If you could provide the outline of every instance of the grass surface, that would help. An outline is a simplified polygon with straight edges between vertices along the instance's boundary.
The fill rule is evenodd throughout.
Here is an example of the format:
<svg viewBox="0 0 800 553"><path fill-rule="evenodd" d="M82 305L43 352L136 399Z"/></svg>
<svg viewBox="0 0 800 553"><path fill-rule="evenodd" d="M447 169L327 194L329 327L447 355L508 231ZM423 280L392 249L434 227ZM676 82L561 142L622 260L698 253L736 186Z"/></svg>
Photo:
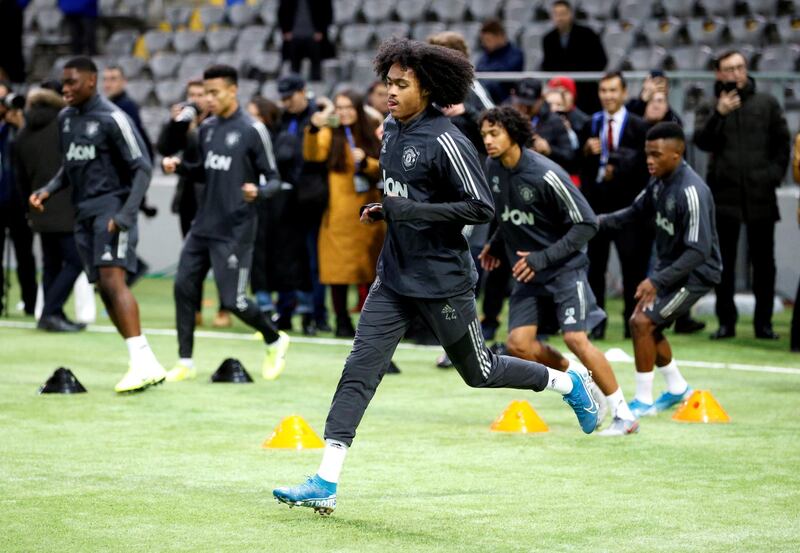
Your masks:
<svg viewBox="0 0 800 553"><path fill-rule="evenodd" d="M320 452L263 450L260 445L284 416L300 413L320 434L348 346L296 343L290 349L288 369L278 381L241 385L209 384L207 378L225 356L237 356L256 378L264 347L242 334L234 340L199 338L196 351L201 377L196 381L163 386L139 395L118 397L111 391L126 365L126 350L116 334L47 335L30 329L0 328L0 551L266 551L270 552L571 551L797 551L800 547L800 448L797 418L800 413L800 375L686 367L684 373L695 388L710 389L733 419L729 425L678 424L665 415L643 420L640 435L614 441L581 434L573 415L556 394L466 388L455 372L434 369L434 349L400 349L394 357L404 374L385 378L363 421L342 475L337 512L328 519L273 503L272 487L297 483L317 469ZM700 335L672 339L677 358L800 368L800 357L789 353L786 340L766 342L743 338L717 345ZM529 399L551 430L539 435L498 435L487 427L512 399ZM170 280L145 280L135 288L147 328L171 328L173 321ZM37 396L36 390L59 364L71 367L90 393L76 396ZM151 333L148 339L165 366L175 361L175 337ZM622 363L614 365L629 399L633 392L633 365ZM776 331L788 335L788 313L776 317ZM629 342L608 340L601 345L631 350ZM608 336L621 336L620 324L613 324ZM231 332L247 332L238 322ZM739 333L751 334L744 321ZM101 316L98 325L111 324Z"/></svg>

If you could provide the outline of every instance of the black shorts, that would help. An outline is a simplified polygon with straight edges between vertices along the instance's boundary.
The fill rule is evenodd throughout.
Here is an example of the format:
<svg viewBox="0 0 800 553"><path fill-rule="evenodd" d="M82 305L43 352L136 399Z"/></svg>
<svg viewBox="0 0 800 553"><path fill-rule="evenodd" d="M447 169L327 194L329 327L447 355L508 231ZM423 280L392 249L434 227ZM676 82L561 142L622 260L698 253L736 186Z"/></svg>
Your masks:
<svg viewBox="0 0 800 553"><path fill-rule="evenodd" d="M113 233L108 232L108 223L115 213L110 212L75 222L75 237L76 245L89 281L96 282L99 277L99 267L121 267L130 273L135 273L137 268L136 246L138 241L138 228L136 223L126 230Z"/></svg>
<svg viewBox="0 0 800 553"><path fill-rule="evenodd" d="M658 294L653 305L645 308L643 313L651 319L655 323L657 327L662 329L667 327L674 321L685 314L689 313L691 307L711 289L711 286L699 283L687 283L686 285Z"/></svg>
<svg viewBox="0 0 800 553"><path fill-rule="evenodd" d="M597 306L595 297L589 284L585 270L568 270L553 277L546 283L533 285L521 283L516 284L510 296L509 319L509 331L522 326L537 326L544 321L540 321L546 314L545 304L552 302L555 306L555 313L558 325L562 332L589 331L606 318L605 312Z"/></svg>

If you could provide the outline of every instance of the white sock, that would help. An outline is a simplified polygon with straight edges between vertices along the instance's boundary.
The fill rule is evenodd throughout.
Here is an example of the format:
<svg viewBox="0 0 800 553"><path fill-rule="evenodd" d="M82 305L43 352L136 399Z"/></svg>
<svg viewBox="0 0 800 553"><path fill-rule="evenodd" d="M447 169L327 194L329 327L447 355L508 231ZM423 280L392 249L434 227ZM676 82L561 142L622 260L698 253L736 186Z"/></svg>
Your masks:
<svg viewBox="0 0 800 553"><path fill-rule="evenodd" d="M125 341L129 351L129 357L132 364L143 363L147 363L155 361L155 357L144 334L126 339Z"/></svg>
<svg viewBox="0 0 800 553"><path fill-rule="evenodd" d="M571 378L567 373L548 368L548 374L549 376L546 388L560 393L563 395L570 393L573 388L573 383Z"/></svg>
<svg viewBox="0 0 800 553"><path fill-rule="evenodd" d="M190 369L195 367L194 366L193 359L191 358L179 358L179 363L185 366Z"/></svg>
<svg viewBox="0 0 800 553"><path fill-rule="evenodd" d="M682 394L687 390L688 384L681 374L674 359L663 367L658 367L659 371L665 379L668 391L673 394Z"/></svg>
<svg viewBox="0 0 800 553"><path fill-rule="evenodd" d="M651 372L636 372L635 375L636 388L635 399L649 405L653 404L653 392L652 392L654 376L654 372L650 371Z"/></svg>
<svg viewBox="0 0 800 553"><path fill-rule="evenodd" d="M620 387L616 391L606 397L607 404L613 416L625 420L635 420L635 419L625 399Z"/></svg>
<svg viewBox="0 0 800 553"><path fill-rule="evenodd" d="M325 440L325 446L323 456L317 475L324 480L334 483L338 482L339 478L347 452L348 446L341 442L334 440Z"/></svg>

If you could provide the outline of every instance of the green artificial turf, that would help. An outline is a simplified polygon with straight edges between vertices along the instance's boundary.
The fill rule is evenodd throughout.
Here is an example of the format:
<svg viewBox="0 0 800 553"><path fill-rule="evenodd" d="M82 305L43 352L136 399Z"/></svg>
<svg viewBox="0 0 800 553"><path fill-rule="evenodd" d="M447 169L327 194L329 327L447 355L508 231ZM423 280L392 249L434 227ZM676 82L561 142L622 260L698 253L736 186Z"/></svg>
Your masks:
<svg viewBox="0 0 800 553"><path fill-rule="evenodd" d="M283 417L299 413L320 434L348 346L294 341L285 373L275 382L265 382L258 376L263 347L237 322L231 339L197 338L196 356L201 374L196 381L165 385L138 395L116 396L112 390L128 362L125 348L116 333L91 332L63 336L0 326L0 551L92 552L97 551L432 552L441 551L797 551L800 547L800 427L800 375L684 366L683 372L695 389L710 389L732 418L730 425L696 425L673 422L667 414L643 420L640 434L618 440L582 435L571 410L554 393L469 389L454 372L434 368L435 349L403 348L394 357L404 374L386 376L364 419L342 475L337 511L329 519L274 503L271 488L299 482L317 469L321 451L277 451L260 447ZM672 338L677 359L800 368L800 356L789 353L787 341L763 342L744 337L722 344L712 343L703 335ZM512 399L528 399L551 428L545 435L506 435L489 432L490 423ZM146 279L135 287L145 328L173 327L171 280ZM89 394L40 396L35 393L55 367L71 367ZM229 355L239 358L257 381L250 385L210 384L207 377ZM163 364L172 365L176 352L175 336L150 333L149 340ZM632 348L621 337L618 302L613 303L609 338L600 347ZM633 393L633 364L615 363L615 370L629 399ZM788 313L776 316L776 331L788 334ZM110 325L101 312L97 325ZM752 335L745 321L739 333ZM12 323L27 320L12 314Z"/></svg>

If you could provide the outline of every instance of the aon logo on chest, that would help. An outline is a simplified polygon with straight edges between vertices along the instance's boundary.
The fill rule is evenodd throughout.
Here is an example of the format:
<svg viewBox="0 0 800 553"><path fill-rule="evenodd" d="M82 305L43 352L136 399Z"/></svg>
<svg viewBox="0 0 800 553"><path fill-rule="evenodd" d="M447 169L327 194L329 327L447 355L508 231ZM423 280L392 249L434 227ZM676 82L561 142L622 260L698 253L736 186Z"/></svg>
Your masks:
<svg viewBox="0 0 800 553"><path fill-rule="evenodd" d="M386 176L385 169L383 172L383 179L385 195L390 196L408 198L408 186L407 184Z"/></svg>
<svg viewBox="0 0 800 553"><path fill-rule="evenodd" d="M83 161L94 160L96 157L96 152L95 145L77 145L71 142L66 157L67 161Z"/></svg>
<svg viewBox="0 0 800 553"><path fill-rule="evenodd" d="M208 151L204 166L207 169L211 169L223 171L229 171L232 161L231 156L227 156L215 154L211 151Z"/></svg>
<svg viewBox="0 0 800 553"><path fill-rule="evenodd" d="M503 222L510 222L513 224L518 226L523 225L534 225L534 215L531 213L522 211L517 209L510 210L507 204L501 216Z"/></svg>

